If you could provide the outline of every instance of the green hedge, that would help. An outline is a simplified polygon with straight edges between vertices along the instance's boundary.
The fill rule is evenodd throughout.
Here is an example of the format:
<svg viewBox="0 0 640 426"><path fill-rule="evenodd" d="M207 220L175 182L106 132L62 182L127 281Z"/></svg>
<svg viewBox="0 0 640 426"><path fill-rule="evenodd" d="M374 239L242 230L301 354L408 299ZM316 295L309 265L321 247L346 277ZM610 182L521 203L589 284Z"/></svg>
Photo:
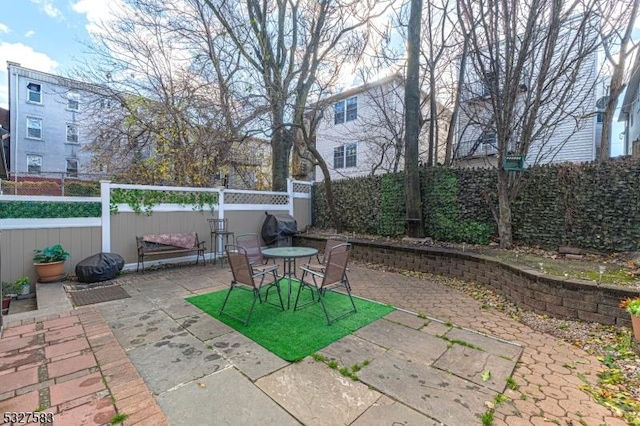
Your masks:
<svg viewBox="0 0 640 426"><path fill-rule="evenodd" d="M97 202L40 202L18 201L0 201L0 219L35 218L65 218L88 217L101 217L101 203Z"/></svg>

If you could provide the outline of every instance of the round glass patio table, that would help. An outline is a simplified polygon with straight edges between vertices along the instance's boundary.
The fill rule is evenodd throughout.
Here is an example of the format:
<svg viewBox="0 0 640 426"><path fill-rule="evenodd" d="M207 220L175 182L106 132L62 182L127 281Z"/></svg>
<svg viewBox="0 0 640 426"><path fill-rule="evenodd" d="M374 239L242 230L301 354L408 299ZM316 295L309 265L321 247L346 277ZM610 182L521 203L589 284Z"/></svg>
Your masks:
<svg viewBox="0 0 640 426"><path fill-rule="evenodd" d="M284 270L283 277L287 277L288 281L287 309L290 309L291 289L291 285L292 277L297 278L295 271L296 264L296 259L315 256L318 252L318 249L307 247L279 247L275 248L262 249L262 255L266 258L283 259L284 265Z"/></svg>

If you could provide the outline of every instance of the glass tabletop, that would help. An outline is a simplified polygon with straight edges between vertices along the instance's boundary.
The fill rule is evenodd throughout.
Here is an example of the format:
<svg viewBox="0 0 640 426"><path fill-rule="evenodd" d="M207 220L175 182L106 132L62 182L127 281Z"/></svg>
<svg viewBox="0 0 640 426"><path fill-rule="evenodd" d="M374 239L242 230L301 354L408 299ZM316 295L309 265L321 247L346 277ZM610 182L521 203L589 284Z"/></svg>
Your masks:
<svg viewBox="0 0 640 426"><path fill-rule="evenodd" d="M316 255L319 251L317 249L308 247L279 247L275 248L262 249L262 253L264 257L273 258L289 258L308 257Z"/></svg>

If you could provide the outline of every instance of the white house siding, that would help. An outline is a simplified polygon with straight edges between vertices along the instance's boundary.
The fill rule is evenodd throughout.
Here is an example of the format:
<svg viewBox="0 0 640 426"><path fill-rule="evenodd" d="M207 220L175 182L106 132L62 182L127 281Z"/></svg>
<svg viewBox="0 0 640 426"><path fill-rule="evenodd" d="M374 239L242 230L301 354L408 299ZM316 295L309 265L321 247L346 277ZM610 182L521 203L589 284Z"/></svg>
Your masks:
<svg viewBox="0 0 640 426"><path fill-rule="evenodd" d="M9 83L9 104L11 127L11 157L9 166L12 172L27 173L27 155L37 155L42 157L42 172L67 172L67 159L77 159L79 173L89 164L90 155L83 152L83 147L88 143L87 130L80 119L83 99L87 96L79 90L72 90L78 94L79 111L74 111L67 109L69 87L63 84L65 80L56 76L27 69L10 63L8 67ZM42 118L41 140L36 140L27 137L27 117ZM31 83L41 84L41 104L28 102L27 98L28 94L27 85ZM67 123L72 123L78 127L78 143L67 143Z"/></svg>
<svg viewBox="0 0 640 426"><path fill-rule="evenodd" d="M600 95L600 85L596 84L598 62L597 53L593 52L583 64L571 100L565 105L565 110L573 111L571 115L553 128L551 134L534 138L526 159L526 165L566 162L580 162L591 161L596 158L596 144L597 116L596 101ZM458 166L496 165L495 160L487 160L487 154L495 155L497 150L477 151L474 156L464 157L468 150L465 144L478 139L482 133L482 119L472 119L473 116L482 117L484 105L489 105L490 99L478 96L478 83L474 83L473 65L470 66L467 78L468 84L463 91L463 97L457 127L457 142L460 155L456 158ZM529 86L536 81L535 74L530 77L528 90L536 90ZM541 109L539 116L544 117L549 114L549 109ZM523 100L527 92L519 95ZM538 127L535 132L541 131L542 127Z"/></svg>
<svg viewBox="0 0 640 426"><path fill-rule="evenodd" d="M374 141L379 141L392 139L391 130L383 125L377 125L379 106L371 99L386 96L387 110L400 125L395 128L400 130L400 140L404 143L403 131L404 127L403 107L404 89L400 80L387 78L377 82L348 91L341 95L334 97L324 111L316 131L316 148L327 164L332 180L353 177L369 175L382 156L380 148ZM358 100L358 116L356 120L338 124L334 124L334 104L339 101L348 99L355 96ZM334 169L334 148L351 143L357 143L357 165L353 167ZM444 159L444 143L447 133L446 126L450 123L444 119L439 122L440 126L438 139L440 144L438 159ZM392 170L394 162L393 155L395 151L389 150L382 163L375 173L380 174ZM424 126L421 132L420 139L421 160L427 160L428 134L428 126ZM315 177L317 182L323 181L324 177L320 168L316 166ZM398 170L403 170L404 160L401 156L398 166ZM428 115L428 110L424 113Z"/></svg>

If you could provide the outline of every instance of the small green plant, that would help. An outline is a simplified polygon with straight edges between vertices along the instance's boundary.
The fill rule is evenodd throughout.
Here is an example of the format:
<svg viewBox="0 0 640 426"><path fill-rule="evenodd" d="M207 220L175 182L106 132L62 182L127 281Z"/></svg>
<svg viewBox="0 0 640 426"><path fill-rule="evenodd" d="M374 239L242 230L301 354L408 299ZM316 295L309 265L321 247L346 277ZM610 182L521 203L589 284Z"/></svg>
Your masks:
<svg viewBox="0 0 640 426"><path fill-rule="evenodd" d="M519 389L519 387L513 378L514 377L508 377L506 380L507 387L510 389L515 391Z"/></svg>
<svg viewBox="0 0 640 426"><path fill-rule="evenodd" d="M338 362L334 360L332 360L327 363L327 366L332 369L337 369L338 367Z"/></svg>
<svg viewBox="0 0 640 426"><path fill-rule="evenodd" d="M317 353L314 353L311 355L312 359L313 359L318 362L323 362L327 359L321 354Z"/></svg>
<svg viewBox="0 0 640 426"><path fill-rule="evenodd" d="M34 250L33 262L37 263L50 263L64 261L71 255L64 250L60 244L56 245L50 246L43 249L38 249Z"/></svg>
<svg viewBox="0 0 640 426"><path fill-rule="evenodd" d="M499 394L497 394L494 398L494 403L496 407L505 402L509 400L509 397L501 393Z"/></svg>
<svg viewBox="0 0 640 426"><path fill-rule="evenodd" d="M128 420L129 415L124 413L119 413L115 415L114 415L109 422L109 424L116 425L114 424L119 424L123 423L127 418Z"/></svg>
<svg viewBox="0 0 640 426"><path fill-rule="evenodd" d="M481 418L482 424L484 426L489 426L493 425L493 420L494 414L493 410L490 410L482 414Z"/></svg>
<svg viewBox="0 0 640 426"><path fill-rule="evenodd" d="M630 314L635 316L640 317L640 297L635 297L637 298L627 298L621 301L619 305L619 307L626 309Z"/></svg>
<svg viewBox="0 0 640 426"><path fill-rule="evenodd" d="M365 360L362 362L362 366L367 366L372 362L369 360Z"/></svg>
<svg viewBox="0 0 640 426"><path fill-rule="evenodd" d="M427 319L426 315L422 313L418 313L417 317L421 319Z"/></svg>

